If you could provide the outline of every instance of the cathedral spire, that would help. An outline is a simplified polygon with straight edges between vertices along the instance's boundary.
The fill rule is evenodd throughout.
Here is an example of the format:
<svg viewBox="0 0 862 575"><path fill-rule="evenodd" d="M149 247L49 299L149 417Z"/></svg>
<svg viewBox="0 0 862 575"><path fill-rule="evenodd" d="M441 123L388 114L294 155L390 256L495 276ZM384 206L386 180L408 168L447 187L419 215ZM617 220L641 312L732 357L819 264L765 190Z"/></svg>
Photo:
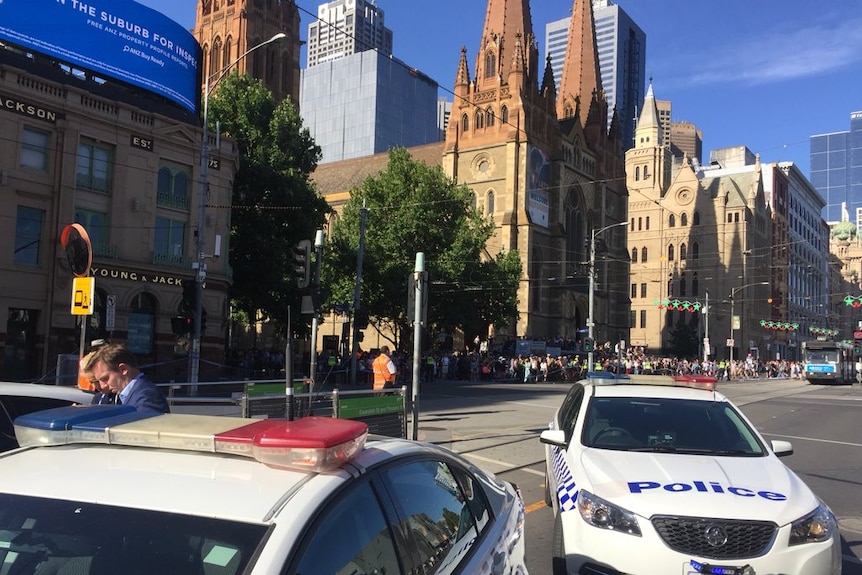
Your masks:
<svg viewBox="0 0 862 575"><path fill-rule="evenodd" d="M557 114L560 119L570 116L577 107L575 103L579 98L581 103L592 103L594 96L600 101L604 101L594 27L592 4L590 0L574 0L567 42L567 51L563 63L561 81L557 101Z"/></svg>
<svg viewBox="0 0 862 575"><path fill-rule="evenodd" d="M644 98L643 108L637 122L635 137L635 146L639 148L645 147L648 148L662 146L662 133L657 106L653 90L652 82L650 81L647 93Z"/></svg>
<svg viewBox="0 0 862 575"><path fill-rule="evenodd" d="M519 40L525 59L527 77L534 77L536 62L532 60L532 53L535 49L535 40L528 0L488 0L487 9L483 31L480 52L477 58L477 81L499 77L506 80L513 69L517 47Z"/></svg>

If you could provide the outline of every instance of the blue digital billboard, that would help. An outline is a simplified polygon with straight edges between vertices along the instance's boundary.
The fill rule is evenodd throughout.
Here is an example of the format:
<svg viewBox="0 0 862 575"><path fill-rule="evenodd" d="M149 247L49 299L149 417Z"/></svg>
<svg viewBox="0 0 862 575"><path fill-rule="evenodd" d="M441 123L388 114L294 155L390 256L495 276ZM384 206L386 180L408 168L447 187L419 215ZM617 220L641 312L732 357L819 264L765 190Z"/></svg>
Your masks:
<svg viewBox="0 0 862 575"><path fill-rule="evenodd" d="M198 69L202 50L193 35L176 22L156 11L131 0L0 0L0 39L115 79L129 83L166 97L196 114L200 87Z"/></svg>

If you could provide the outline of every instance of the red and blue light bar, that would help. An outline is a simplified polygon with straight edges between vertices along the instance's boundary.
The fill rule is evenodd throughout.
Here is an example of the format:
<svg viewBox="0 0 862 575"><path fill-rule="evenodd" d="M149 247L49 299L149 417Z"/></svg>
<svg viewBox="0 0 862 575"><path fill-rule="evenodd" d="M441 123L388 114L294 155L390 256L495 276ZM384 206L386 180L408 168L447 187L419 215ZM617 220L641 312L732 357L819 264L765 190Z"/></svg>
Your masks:
<svg viewBox="0 0 862 575"><path fill-rule="evenodd" d="M65 407L36 412L19 417L14 421L17 440L22 447L92 443L140 447L221 453L250 457L267 465L316 472L335 468L354 457L364 446L368 433L367 425L359 421L312 416L290 421L282 419L258 419L235 417L139 412L129 405L94 405Z"/></svg>

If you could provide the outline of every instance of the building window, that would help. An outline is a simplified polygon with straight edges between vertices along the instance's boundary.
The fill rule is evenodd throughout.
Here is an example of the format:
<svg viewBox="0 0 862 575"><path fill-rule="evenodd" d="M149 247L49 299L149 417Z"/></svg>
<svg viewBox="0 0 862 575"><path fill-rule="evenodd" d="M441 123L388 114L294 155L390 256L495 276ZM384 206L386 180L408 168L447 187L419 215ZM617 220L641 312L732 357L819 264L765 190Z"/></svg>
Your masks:
<svg viewBox="0 0 862 575"><path fill-rule="evenodd" d="M650 219L648 215L645 219L645 229L648 231L650 228Z"/></svg>
<svg viewBox="0 0 862 575"><path fill-rule="evenodd" d="M184 256L185 222L162 217L157 217L155 222L154 251L156 257L156 261L162 260L166 263L178 263L182 262Z"/></svg>
<svg viewBox="0 0 862 575"><path fill-rule="evenodd" d="M645 180L649 179L649 174L648 167L649 166L645 165L643 167L643 179Z"/></svg>
<svg viewBox="0 0 862 575"><path fill-rule="evenodd" d="M674 246L675 245L671 244L668 246L667 255L667 259L670 263L671 262L675 260L675 251Z"/></svg>
<svg viewBox="0 0 862 575"><path fill-rule="evenodd" d="M699 282L697 273L695 272L693 276L692 285L692 295L694 296L698 296L699 294Z"/></svg>
<svg viewBox="0 0 862 575"><path fill-rule="evenodd" d="M633 283L632 282L630 290L631 288L630 297L634 300L637 296L637 284Z"/></svg>
<svg viewBox="0 0 862 575"><path fill-rule="evenodd" d="M682 213L680 217L681 222L681 226L687 226L688 224L687 215L686 213Z"/></svg>
<svg viewBox="0 0 862 575"><path fill-rule="evenodd" d="M699 212L695 211L693 214L693 225L695 225L695 226L700 224L700 217Z"/></svg>
<svg viewBox="0 0 862 575"><path fill-rule="evenodd" d="M630 313L630 328L634 328L636 327L636 323L637 313L635 310L631 310Z"/></svg>
<svg viewBox="0 0 862 575"><path fill-rule="evenodd" d="M640 310L640 325L639 327L643 329L647 327L647 314L646 310Z"/></svg>
<svg viewBox="0 0 862 575"><path fill-rule="evenodd" d="M636 166L635 173L635 180L638 181L640 180L640 166Z"/></svg>
<svg viewBox="0 0 862 575"><path fill-rule="evenodd" d="M495 202L493 189L487 193L487 215L493 215L495 210Z"/></svg>
<svg viewBox="0 0 862 575"><path fill-rule="evenodd" d="M642 246L641 251L641 262L646 264L647 260L647 248Z"/></svg>
<svg viewBox="0 0 862 575"><path fill-rule="evenodd" d="M699 245L696 241L692 246L692 259L696 261L699 257Z"/></svg>
<svg viewBox="0 0 862 575"><path fill-rule="evenodd" d="M509 114L507 106L503 106L501 109L501 122L505 124L506 123L508 123L509 119Z"/></svg>
<svg viewBox="0 0 862 575"><path fill-rule="evenodd" d="M680 261L686 261L687 249L685 242L680 245L679 253L679 257Z"/></svg>
<svg viewBox="0 0 862 575"><path fill-rule="evenodd" d="M484 128L484 116L483 111L479 110L476 113L475 122L475 126L476 130Z"/></svg>
<svg viewBox="0 0 862 575"><path fill-rule="evenodd" d="M676 226L676 218L674 214L670 214L669 217L668 221L668 225L672 228Z"/></svg>
<svg viewBox="0 0 862 575"><path fill-rule="evenodd" d="M114 152L112 147L91 140L83 139L79 142L76 169L76 184L78 188L86 189L106 193L110 193L112 189L113 158Z"/></svg>
<svg viewBox="0 0 862 575"><path fill-rule="evenodd" d="M682 274L679 281L679 291L680 297L685 297L687 294L687 285L686 278L685 274Z"/></svg>
<svg viewBox="0 0 862 575"><path fill-rule="evenodd" d="M49 132L25 126L22 135L22 144L20 162L21 166L35 169L44 172L48 172L49 160L49 144L50 134Z"/></svg>
<svg viewBox="0 0 862 575"><path fill-rule="evenodd" d="M15 234L15 243L13 261L17 264L30 265L34 266L40 264L40 249L45 211L25 206L18 206L17 211Z"/></svg>
<svg viewBox="0 0 862 575"><path fill-rule="evenodd" d="M158 177L157 204L164 206L178 208L188 211L190 208L190 197L191 171L189 168L165 164L159 168Z"/></svg>
<svg viewBox="0 0 862 575"><path fill-rule="evenodd" d="M638 228L638 231L642 231L643 220L640 216L637 221Z"/></svg>
<svg viewBox="0 0 862 575"><path fill-rule="evenodd" d="M469 128L469 116L465 113L462 117L462 132L464 133L468 132Z"/></svg>
<svg viewBox="0 0 862 575"><path fill-rule="evenodd" d="M132 353L141 356L152 355L155 330L155 324L156 306L155 299L151 294L142 293L133 298L128 319L128 327L127 346Z"/></svg>
<svg viewBox="0 0 862 575"><path fill-rule="evenodd" d="M631 255L631 262L633 263L637 263L638 259L638 250L635 246L635 248L632 248Z"/></svg>
<svg viewBox="0 0 862 575"><path fill-rule="evenodd" d="M485 78L493 78L496 74L496 57L493 52L489 51L485 57Z"/></svg>
<svg viewBox="0 0 862 575"><path fill-rule="evenodd" d="M641 298L646 298L647 296L647 283L641 283Z"/></svg>
<svg viewBox="0 0 862 575"><path fill-rule="evenodd" d="M494 126L495 122L495 116L493 111L490 107L486 109L486 124L489 128L490 127Z"/></svg>

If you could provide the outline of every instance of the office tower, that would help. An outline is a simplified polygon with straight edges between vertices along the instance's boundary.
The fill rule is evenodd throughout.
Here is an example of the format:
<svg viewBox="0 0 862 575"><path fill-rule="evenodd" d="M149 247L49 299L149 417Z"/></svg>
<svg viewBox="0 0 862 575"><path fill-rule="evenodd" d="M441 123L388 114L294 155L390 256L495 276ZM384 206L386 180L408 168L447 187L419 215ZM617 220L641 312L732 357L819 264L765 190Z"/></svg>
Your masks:
<svg viewBox="0 0 862 575"><path fill-rule="evenodd" d="M384 12L373 3L366 0L334 0L318 6L317 19L308 26L307 67L311 68L316 65L370 50L375 50L386 56L392 55L393 36L392 31L384 26Z"/></svg>
<svg viewBox="0 0 862 575"><path fill-rule="evenodd" d="M608 116L609 127L615 107L618 116L624 150L632 147L636 120L644 98L646 46L646 35L630 17L617 5L607 0L593 0L596 43L600 68L602 87L609 103ZM570 17L546 24L545 32L546 58L549 54L558 91L562 74L562 65L565 55Z"/></svg>
<svg viewBox="0 0 862 575"><path fill-rule="evenodd" d="M842 220L842 208L846 209L850 219L857 227L857 233L862 230L862 111L857 111L850 114L850 130L845 131L814 135L810 139L810 180L827 202L823 212L824 219L828 222L837 222Z"/></svg>

